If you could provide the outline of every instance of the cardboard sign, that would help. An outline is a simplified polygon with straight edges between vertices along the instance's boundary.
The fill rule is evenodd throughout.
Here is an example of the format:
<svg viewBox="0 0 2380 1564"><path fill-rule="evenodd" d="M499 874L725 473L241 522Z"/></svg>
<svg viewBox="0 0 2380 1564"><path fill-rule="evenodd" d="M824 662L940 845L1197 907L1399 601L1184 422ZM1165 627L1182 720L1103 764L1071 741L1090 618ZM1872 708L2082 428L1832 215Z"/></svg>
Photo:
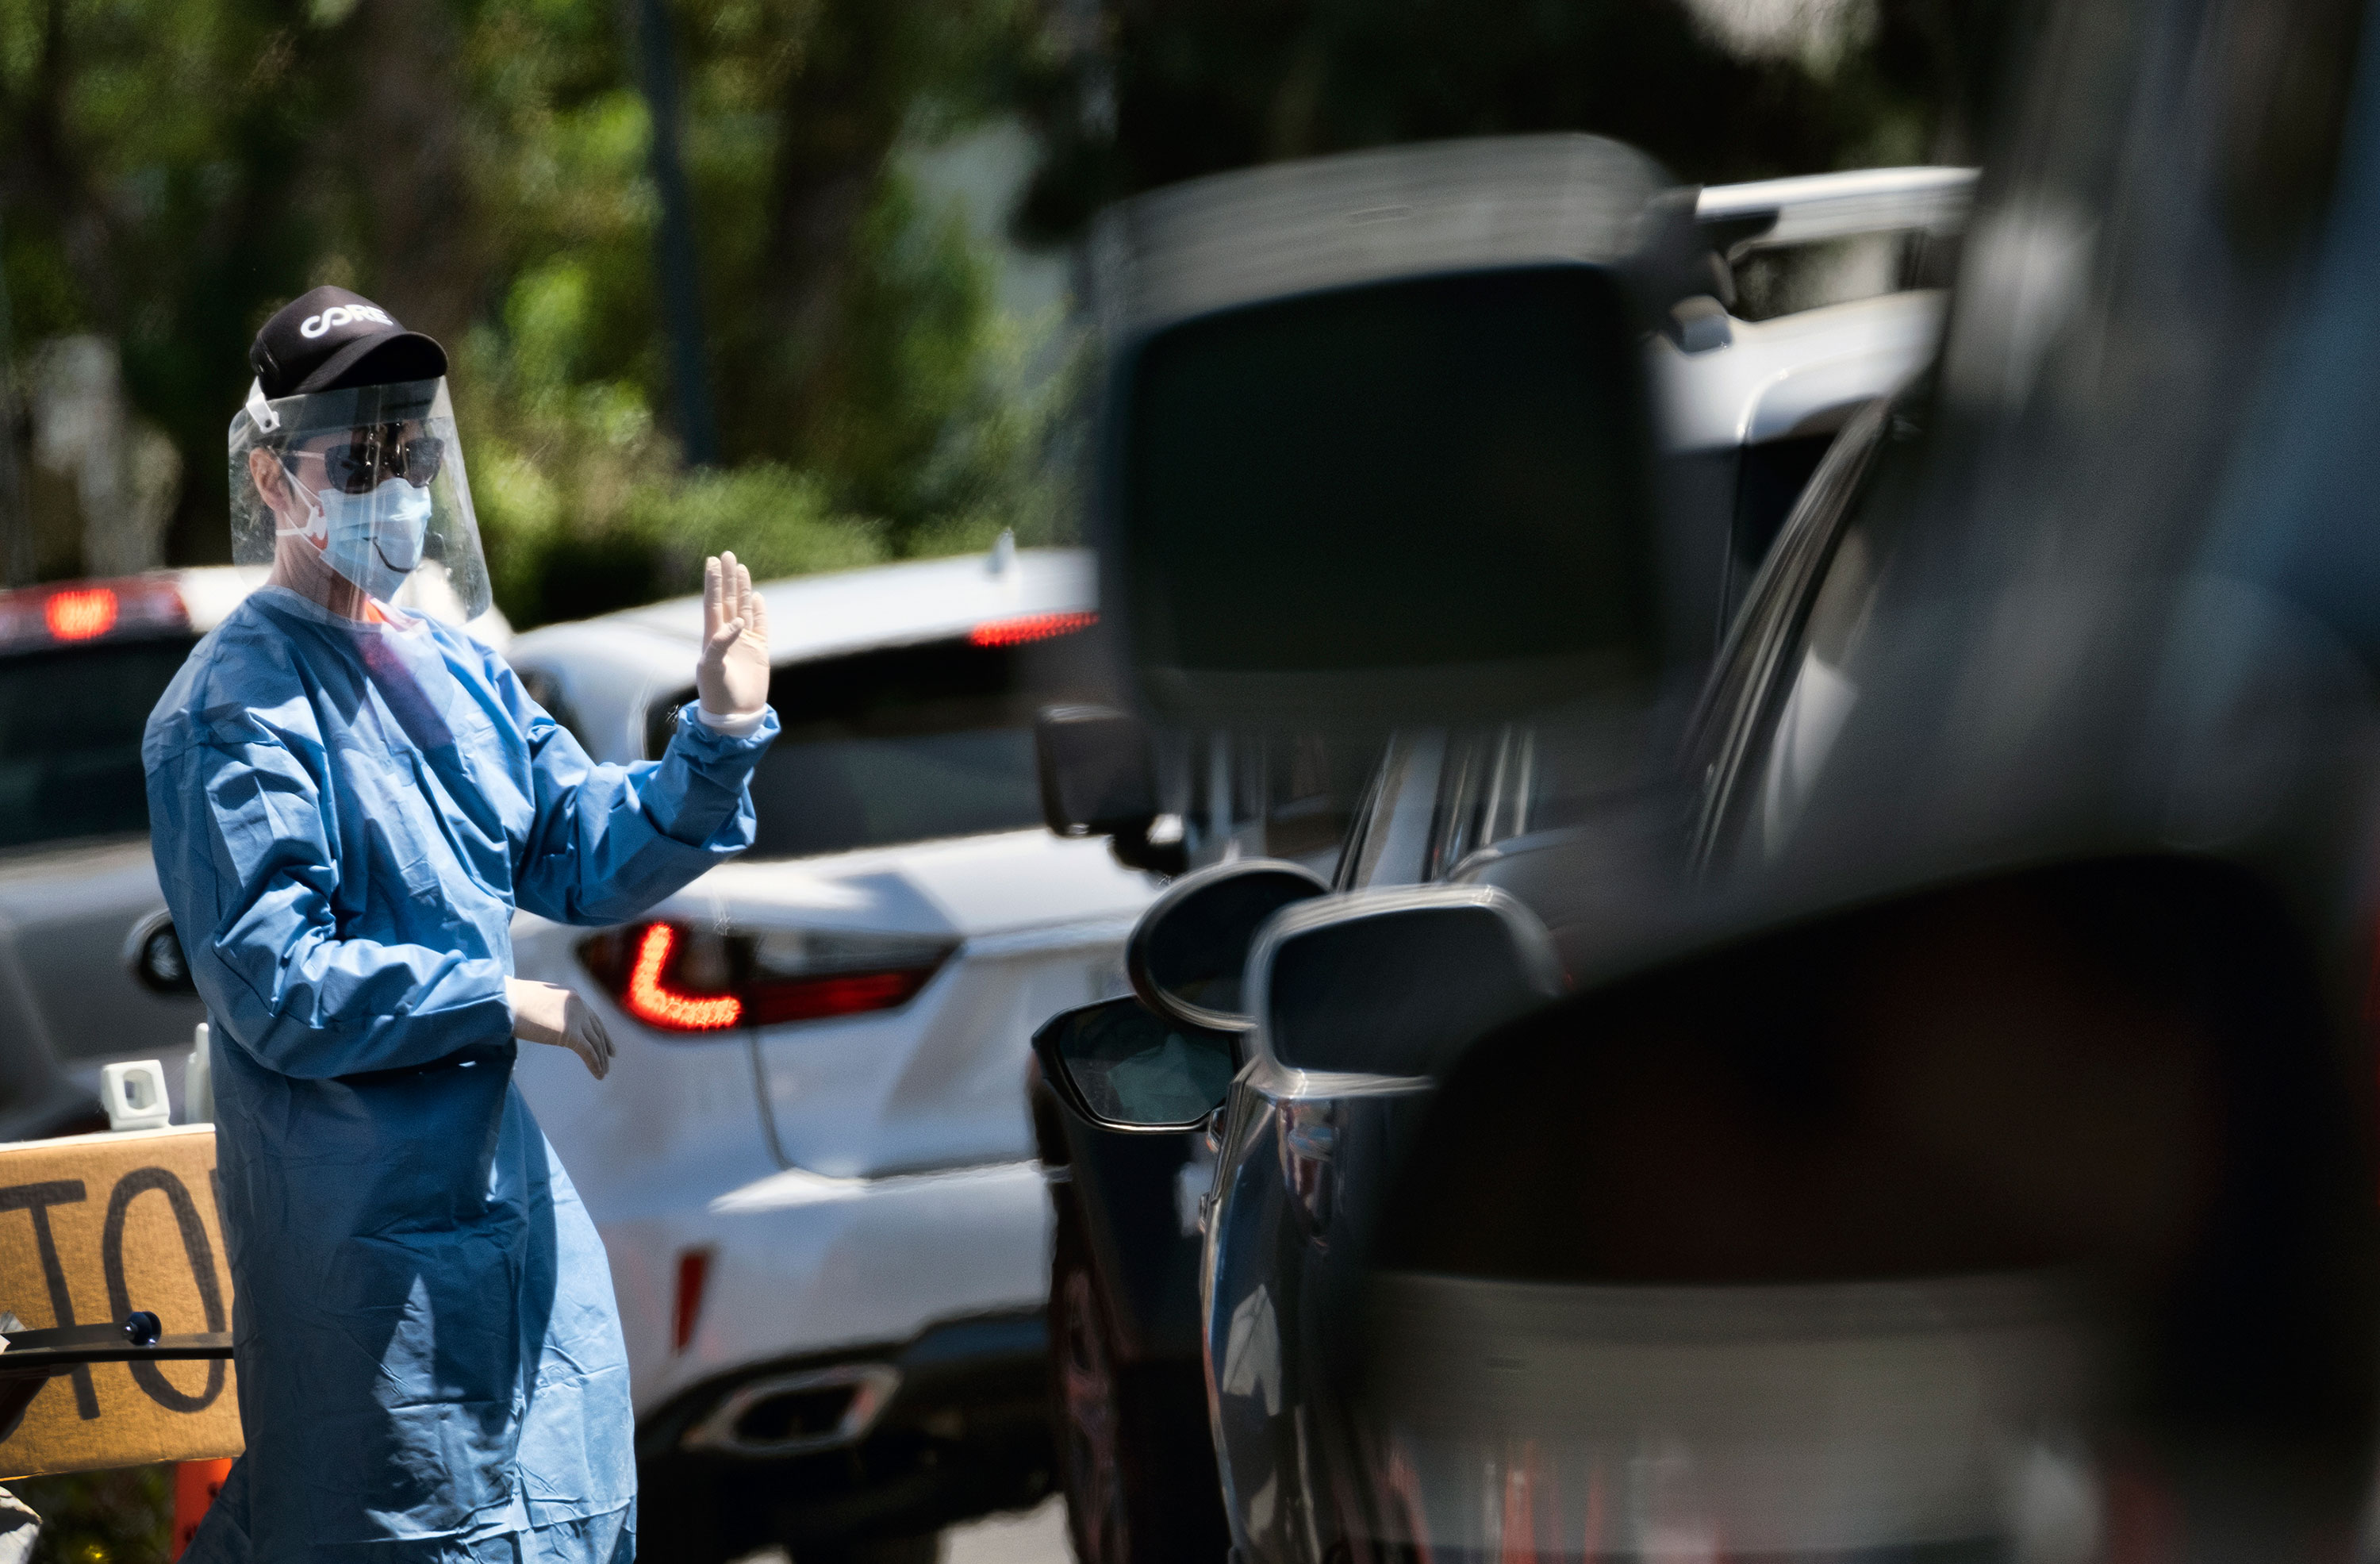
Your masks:
<svg viewBox="0 0 2380 1564"><path fill-rule="evenodd" d="M215 1139L210 1125L0 1144L0 1304L30 1327L107 1323L140 1309L154 1312L167 1335L228 1331L233 1294L214 1192ZM98 1364L51 1378L34 1399L19 1426L0 1445L0 1476L69 1472L236 1455L244 1448L232 1364L219 1361Z"/></svg>

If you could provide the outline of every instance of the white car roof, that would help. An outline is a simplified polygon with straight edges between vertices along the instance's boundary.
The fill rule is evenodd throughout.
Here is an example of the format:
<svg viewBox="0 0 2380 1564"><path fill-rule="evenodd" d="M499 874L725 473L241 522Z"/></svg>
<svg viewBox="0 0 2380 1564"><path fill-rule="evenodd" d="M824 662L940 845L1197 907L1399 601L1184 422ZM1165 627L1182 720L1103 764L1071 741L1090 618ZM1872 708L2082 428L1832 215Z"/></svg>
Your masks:
<svg viewBox="0 0 2380 1564"><path fill-rule="evenodd" d="M1696 202L1696 218L1706 223L1768 222L1728 248L1730 262L1747 251L1854 236L1918 229L1944 237L1964 230L1979 171L1972 167L1911 166L1845 171L1702 189Z"/></svg>
<svg viewBox="0 0 2380 1564"><path fill-rule="evenodd" d="M759 582L769 611L771 661L780 666L836 654L957 637L987 622L1038 615L1088 612L1097 606L1094 556L1082 549L1017 549L1004 537L990 552ZM515 667L546 676L573 714L579 736L599 761L641 758L645 708L691 687L700 631L701 598L691 595L577 621L545 626L517 636L507 654Z"/></svg>
<svg viewBox="0 0 2380 1564"><path fill-rule="evenodd" d="M779 665L866 649L943 639L965 633L986 621L1039 614L1088 611L1096 606L1096 571L1090 552L1078 549L1018 549L1005 543L986 553L759 582L769 613L771 662ZM701 598L695 594L525 632L515 640L516 660L577 656L598 643L610 650L606 662L645 661L682 683L688 682L701 629Z"/></svg>

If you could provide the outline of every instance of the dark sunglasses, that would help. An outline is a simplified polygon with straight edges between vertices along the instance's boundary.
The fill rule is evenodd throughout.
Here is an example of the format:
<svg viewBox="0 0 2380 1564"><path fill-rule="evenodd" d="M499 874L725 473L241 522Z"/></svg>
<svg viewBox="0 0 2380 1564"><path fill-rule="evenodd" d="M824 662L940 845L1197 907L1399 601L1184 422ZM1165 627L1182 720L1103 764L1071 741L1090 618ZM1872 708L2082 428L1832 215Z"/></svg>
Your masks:
<svg viewBox="0 0 2380 1564"><path fill-rule="evenodd" d="M403 438L401 425L388 425L356 431L347 445L322 451L288 452L284 460L298 456L313 456L322 461L328 485L349 495L367 495L388 476L400 477L419 489L433 482L443 464L444 441L425 434Z"/></svg>

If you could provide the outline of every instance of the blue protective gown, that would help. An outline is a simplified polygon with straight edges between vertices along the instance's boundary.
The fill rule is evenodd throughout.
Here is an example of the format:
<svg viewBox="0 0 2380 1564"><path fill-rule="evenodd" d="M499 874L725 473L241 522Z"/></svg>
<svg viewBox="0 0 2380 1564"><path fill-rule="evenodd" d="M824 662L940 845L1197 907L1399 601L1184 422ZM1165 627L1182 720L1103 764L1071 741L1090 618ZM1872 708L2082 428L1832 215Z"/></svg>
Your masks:
<svg viewBox="0 0 2380 1564"><path fill-rule="evenodd" d="M751 738L725 738L686 717L661 762L600 766L529 698L498 655L436 620L361 626L267 587L201 641L151 716L144 741L153 849L166 899L212 1020L220 1191L232 1275L239 1402L248 1448L188 1556L192 1560L566 1560L625 1564L634 1554L635 1476L628 1373L603 1247L558 1159L512 1082L509 923L516 907L577 923L625 921L753 841L747 778L778 726L772 714Z"/></svg>

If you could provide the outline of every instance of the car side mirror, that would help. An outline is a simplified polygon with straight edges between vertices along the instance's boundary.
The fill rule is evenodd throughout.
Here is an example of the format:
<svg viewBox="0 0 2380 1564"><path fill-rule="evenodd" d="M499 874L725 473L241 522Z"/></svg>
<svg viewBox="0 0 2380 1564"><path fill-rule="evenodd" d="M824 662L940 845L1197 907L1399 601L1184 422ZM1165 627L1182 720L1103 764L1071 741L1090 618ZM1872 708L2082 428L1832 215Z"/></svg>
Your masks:
<svg viewBox="0 0 2380 1564"><path fill-rule="evenodd" d="M1247 977L1250 1007L1257 1020L1254 1051L1274 1064L1303 1072L1350 1072L1412 1077L1431 1074L1470 1040L1559 996L1565 990L1559 960L1543 925L1512 896L1491 887L1435 886L1362 894L1289 907L1271 920L1251 955Z"/></svg>
<svg viewBox="0 0 2380 1564"><path fill-rule="evenodd" d="M1191 1026L1152 1011L1135 997L1123 997L1061 1013L1038 1031L1032 1042L1045 1078L1070 1108L1104 1129L1134 1132L1182 1131L1195 1128L1220 1106L1238 1066L1234 1034Z"/></svg>
<svg viewBox="0 0 2380 1564"><path fill-rule="evenodd" d="M1043 708L1035 720L1036 760L1045 823L1052 833L1063 837L1111 837L1116 858L1128 866L1171 874L1184 867L1181 844L1151 842L1150 830L1162 810L1158 786L1155 744L1148 725L1129 714L1103 706L1070 705Z"/></svg>
<svg viewBox="0 0 2380 1564"><path fill-rule="evenodd" d="M1273 860L1243 860L1214 866L1182 878L1144 911L1126 943L1125 968L1135 991L1153 1010L1191 1026L1227 1032L1245 1031L1253 1021L1242 1000L1242 979L1260 929L1283 907L1326 896L1330 887L1318 874L1295 863Z"/></svg>

